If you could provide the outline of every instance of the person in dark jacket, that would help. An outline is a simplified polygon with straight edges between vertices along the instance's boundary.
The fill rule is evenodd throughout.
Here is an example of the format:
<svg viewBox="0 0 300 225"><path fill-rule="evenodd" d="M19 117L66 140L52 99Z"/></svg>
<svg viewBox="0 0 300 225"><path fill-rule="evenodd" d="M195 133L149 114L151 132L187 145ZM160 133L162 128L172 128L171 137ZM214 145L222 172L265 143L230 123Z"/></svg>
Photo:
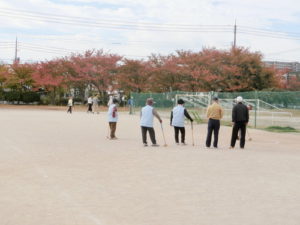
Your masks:
<svg viewBox="0 0 300 225"><path fill-rule="evenodd" d="M243 149L245 145L246 126L247 126L249 119L249 111L246 105L243 104L243 98L240 96L238 96L236 100L237 100L237 104L233 107L232 114L232 119L233 127L232 132L230 149L233 149L235 146L239 130L241 131L240 144L240 148Z"/></svg>

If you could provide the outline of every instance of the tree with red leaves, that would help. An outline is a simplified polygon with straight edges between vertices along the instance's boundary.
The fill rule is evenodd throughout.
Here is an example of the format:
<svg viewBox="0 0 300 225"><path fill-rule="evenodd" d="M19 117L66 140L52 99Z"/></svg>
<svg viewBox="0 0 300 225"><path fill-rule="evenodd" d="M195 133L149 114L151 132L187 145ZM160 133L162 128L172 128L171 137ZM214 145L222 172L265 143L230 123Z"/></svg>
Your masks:
<svg viewBox="0 0 300 225"><path fill-rule="evenodd" d="M51 61L43 62L37 64L35 72L33 73L33 77L36 83L36 86L43 89L49 94L50 98L51 104L55 104L56 102L60 101L62 95L66 86L65 68L62 63L62 59L56 59Z"/></svg>
<svg viewBox="0 0 300 225"><path fill-rule="evenodd" d="M70 78L74 81L85 81L89 85L95 88L99 92L100 96L104 97L106 89L110 86L118 87L117 73L120 61L123 57L113 54L104 53L103 50L93 50L91 51L87 51L83 54L72 55L69 59L70 62L73 67L74 73L69 75L73 76Z"/></svg>
<svg viewBox="0 0 300 225"><path fill-rule="evenodd" d="M138 60L134 60L125 59L122 64L118 70L118 77L117 75L118 84L119 88L123 90L127 93L130 93L131 91L136 92L143 92L147 91L148 76L147 71L147 63Z"/></svg>

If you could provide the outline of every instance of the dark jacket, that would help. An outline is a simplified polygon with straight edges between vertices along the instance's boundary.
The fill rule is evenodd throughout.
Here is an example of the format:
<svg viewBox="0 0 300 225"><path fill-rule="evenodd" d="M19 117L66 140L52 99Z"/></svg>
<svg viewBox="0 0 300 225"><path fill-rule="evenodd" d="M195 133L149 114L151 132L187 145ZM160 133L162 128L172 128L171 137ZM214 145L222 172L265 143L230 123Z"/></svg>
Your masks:
<svg viewBox="0 0 300 225"><path fill-rule="evenodd" d="M249 119L249 112L247 106L242 103L240 103L236 104L233 108L232 113L232 122L243 122L248 123Z"/></svg>

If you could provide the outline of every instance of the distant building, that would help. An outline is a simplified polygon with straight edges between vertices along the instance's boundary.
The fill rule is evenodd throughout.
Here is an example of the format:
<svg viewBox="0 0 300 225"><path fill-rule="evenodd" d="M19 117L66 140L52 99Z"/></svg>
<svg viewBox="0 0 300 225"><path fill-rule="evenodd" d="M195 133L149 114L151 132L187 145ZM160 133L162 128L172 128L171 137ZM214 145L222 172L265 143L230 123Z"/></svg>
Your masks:
<svg viewBox="0 0 300 225"><path fill-rule="evenodd" d="M300 63L298 62L288 62L272 61L264 61L264 64L268 67L273 67L277 69L287 69L291 71L289 72L300 72Z"/></svg>

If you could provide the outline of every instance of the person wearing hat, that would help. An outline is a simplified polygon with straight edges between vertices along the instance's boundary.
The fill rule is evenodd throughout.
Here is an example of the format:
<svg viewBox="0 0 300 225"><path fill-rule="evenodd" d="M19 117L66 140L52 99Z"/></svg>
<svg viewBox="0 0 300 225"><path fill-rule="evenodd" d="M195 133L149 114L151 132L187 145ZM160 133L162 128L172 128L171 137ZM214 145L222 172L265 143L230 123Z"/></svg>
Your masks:
<svg viewBox="0 0 300 225"><path fill-rule="evenodd" d="M177 102L178 104L176 107L175 106L171 112L171 114L170 125L174 127L175 135L175 141L178 146L179 144L179 131L181 134L181 143L182 145L186 145L185 140L185 131L184 120L186 116L192 123L193 121L186 109L184 108L184 104L185 102L181 99L180 98Z"/></svg>
<svg viewBox="0 0 300 225"><path fill-rule="evenodd" d="M222 119L223 115L223 110L219 103L218 97L213 97L213 102L207 109L207 113L206 113L208 120L208 128L206 142L206 147L209 148L210 148L211 144L212 135L212 131L214 134L214 139L213 146L214 148L218 148L218 138L220 126L220 120Z"/></svg>
<svg viewBox="0 0 300 225"><path fill-rule="evenodd" d="M161 124L162 122L162 121L159 115L156 111L153 106L154 102L152 98L148 98L146 101L146 106L145 106L141 109L140 116L140 123L142 134L142 140L145 147L148 146L147 141L147 132L149 132L150 137L152 144L153 147L155 147L159 146L156 141L155 136L155 132L153 127L153 123L154 115L158 119Z"/></svg>
<svg viewBox="0 0 300 225"><path fill-rule="evenodd" d="M245 145L246 126L247 126L249 119L249 111L246 105L244 104L243 103L243 98L240 96L238 96L236 100L237 102L237 104L233 107L232 112L232 119L233 127L232 132L230 149L233 149L235 146L239 130L241 131L240 144L240 148L243 149Z"/></svg>
<svg viewBox="0 0 300 225"><path fill-rule="evenodd" d="M110 130L110 138L111 140L115 140L118 138L115 135L116 127L118 119L117 105L118 101L117 99L113 99L112 102L113 103L109 106L108 113L108 119Z"/></svg>

